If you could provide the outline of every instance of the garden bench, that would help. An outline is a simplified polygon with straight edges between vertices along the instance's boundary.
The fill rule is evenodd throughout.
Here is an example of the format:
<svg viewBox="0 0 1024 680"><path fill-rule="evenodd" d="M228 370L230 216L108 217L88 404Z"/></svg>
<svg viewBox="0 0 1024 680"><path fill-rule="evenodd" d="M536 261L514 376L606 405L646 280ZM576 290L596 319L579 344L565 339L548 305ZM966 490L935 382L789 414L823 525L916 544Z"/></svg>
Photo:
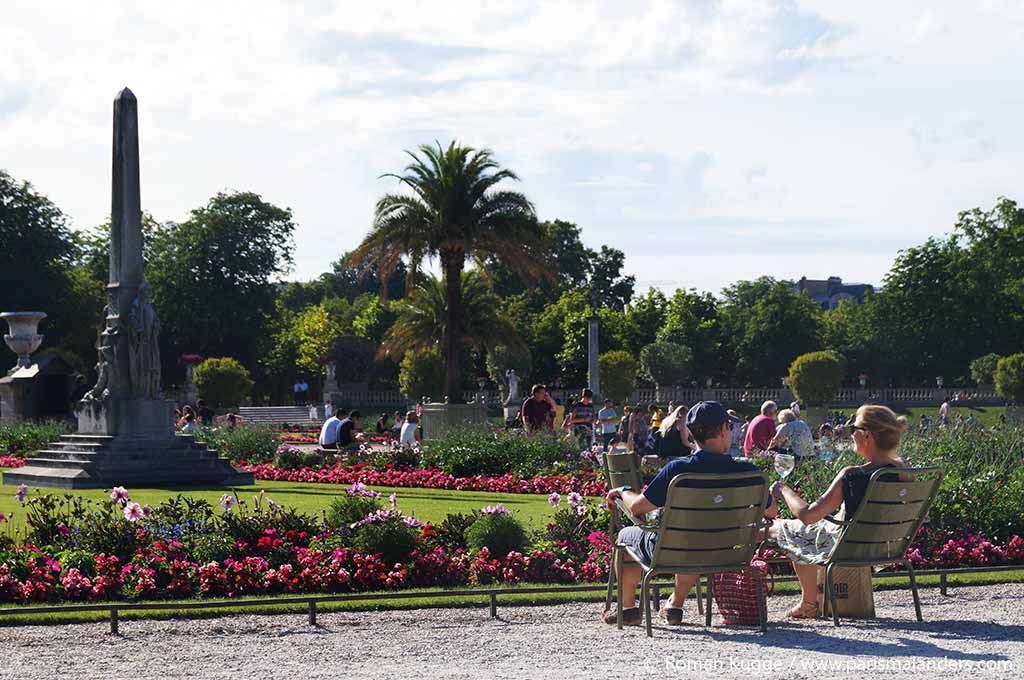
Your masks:
<svg viewBox="0 0 1024 680"><path fill-rule="evenodd" d="M847 521L840 522L830 517L825 519L843 526L836 545L826 561L826 593L835 626L840 626L833 581L833 569L839 566L853 566L870 567L896 563L903 564L908 573L917 621L923 621L914 570L906 554L937 495L943 476L943 470L937 467L899 469L885 468L875 471L870 478L864 499L853 516Z"/></svg>
<svg viewBox="0 0 1024 680"><path fill-rule="evenodd" d="M700 575L707 578L707 600L703 609L706 627L711 625L713 585L711 575L726 572L751 572L757 580L759 620L761 632L766 632L764 584L757 569L750 564L759 544L759 532L768 527L763 515L769 504L767 472L741 472L725 474L681 473L671 480L657 530L658 537L650 563L638 552L627 546L621 548L642 568L641 592L647 636L653 636L650 603L648 592L650 580L657 574L689 574L698 576L698 604L702 600L699 589ZM621 577L617 577L618 585L618 627L622 628L622 610L623 590ZM615 561L613 569L621 569L621 561ZM745 480L750 485L734 486Z"/></svg>

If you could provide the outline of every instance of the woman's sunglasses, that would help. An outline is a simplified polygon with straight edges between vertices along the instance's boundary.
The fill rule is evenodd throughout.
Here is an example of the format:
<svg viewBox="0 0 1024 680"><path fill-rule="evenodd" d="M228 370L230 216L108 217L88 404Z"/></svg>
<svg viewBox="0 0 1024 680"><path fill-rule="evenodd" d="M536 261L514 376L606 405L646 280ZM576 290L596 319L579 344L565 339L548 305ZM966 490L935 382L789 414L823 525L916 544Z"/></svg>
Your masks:
<svg viewBox="0 0 1024 680"><path fill-rule="evenodd" d="M866 432L870 431L862 426L856 425L854 421L849 421L842 428L846 435L852 435L854 431L859 430Z"/></svg>

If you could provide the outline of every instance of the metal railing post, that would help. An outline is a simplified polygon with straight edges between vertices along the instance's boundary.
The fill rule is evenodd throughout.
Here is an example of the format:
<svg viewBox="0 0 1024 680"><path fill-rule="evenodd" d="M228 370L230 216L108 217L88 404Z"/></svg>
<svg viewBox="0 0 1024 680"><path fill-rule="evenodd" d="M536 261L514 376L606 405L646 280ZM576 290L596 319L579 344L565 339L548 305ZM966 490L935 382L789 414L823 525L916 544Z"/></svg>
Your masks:
<svg viewBox="0 0 1024 680"><path fill-rule="evenodd" d="M308 604L308 624L311 626L317 626L317 605L316 601L310 601Z"/></svg>
<svg viewBox="0 0 1024 680"><path fill-rule="evenodd" d="M493 592L489 594L489 598L490 618L497 618L497 594Z"/></svg>
<svg viewBox="0 0 1024 680"><path fill-rule="evenodd" d="M119 635L119 617L117 608L112 607L110 610L110 634L115 635Z"/></svg>

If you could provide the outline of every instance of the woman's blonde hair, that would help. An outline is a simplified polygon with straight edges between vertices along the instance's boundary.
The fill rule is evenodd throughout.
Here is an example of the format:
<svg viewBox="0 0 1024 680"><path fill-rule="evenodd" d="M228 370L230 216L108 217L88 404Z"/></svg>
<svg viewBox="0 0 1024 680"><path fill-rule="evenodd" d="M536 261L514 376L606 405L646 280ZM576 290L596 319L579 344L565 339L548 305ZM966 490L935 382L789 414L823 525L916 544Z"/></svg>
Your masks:
<svg viewBox="0 0 1024 680"><path fill-rule="evenodd" d="M797 417L794 411L790 409L784 409L778 412L778 419L780 423L787 423L795 421Z"/></svg>
<svg viewBox="0 0 1024 680"><path fill-rule="evenodd" d="M673 410L670 415L664 418L661 423L659 429L662 437L665 437L676 425L677 421L681 418L685 418L685 415L688 410L685 405L680 405Z"/></svg>
<svg viewBox="0 0 1024 680"><path fill-rule="evenodd" d="M872 433L879 449L886 452L893 452L897 450L900 444L902 433L908 429L908 420L903 416L897 416L890 408L880 405L862 405L857 411L855 421Z"/></svg>

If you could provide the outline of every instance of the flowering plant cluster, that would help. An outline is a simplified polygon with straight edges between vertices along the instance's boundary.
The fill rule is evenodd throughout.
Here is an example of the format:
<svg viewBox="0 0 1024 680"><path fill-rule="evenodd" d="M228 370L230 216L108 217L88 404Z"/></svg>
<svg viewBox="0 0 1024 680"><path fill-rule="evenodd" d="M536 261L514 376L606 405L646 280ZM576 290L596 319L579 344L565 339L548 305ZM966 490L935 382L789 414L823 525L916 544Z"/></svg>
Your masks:
<svg viewBox="0 0 1024 680"><path fill-rule="evenodd" d="M282 469L270 464L244 465L242 467L253 472L257 479L277 481L328 483L348 485L357 482L378 486L443 489L492 492L496 493L565 494L576 492L584 496L599 496L606 492L606 484L598 479L594 472L580 471L570 474L557 474L523 477L510 473L495 477L487 476L456 477L436 468L414 468L388 464L378 470L366 464L350 465L340 462L332 466L320 468Z"/></svg>

